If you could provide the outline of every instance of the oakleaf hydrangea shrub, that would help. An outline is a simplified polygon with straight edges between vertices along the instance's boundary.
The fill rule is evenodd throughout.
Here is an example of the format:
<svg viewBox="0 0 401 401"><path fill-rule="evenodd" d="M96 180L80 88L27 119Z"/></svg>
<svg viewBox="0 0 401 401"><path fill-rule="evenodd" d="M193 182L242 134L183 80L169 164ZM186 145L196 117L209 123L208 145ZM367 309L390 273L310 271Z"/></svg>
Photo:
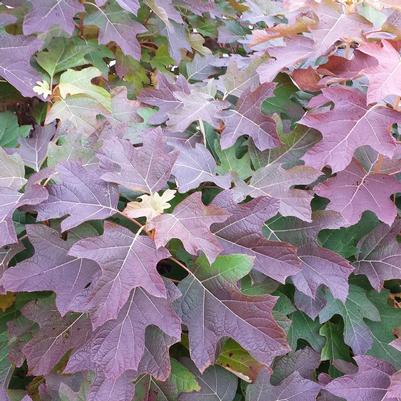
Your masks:
<svg viewBox="0 0 401 401"><path fill-rule="evenodd" d="M0 383L0 400L70 401L393 401L401 399L401 252L400 235L401 149L401 1L393 0L1 0L0 5Z"/></svg>

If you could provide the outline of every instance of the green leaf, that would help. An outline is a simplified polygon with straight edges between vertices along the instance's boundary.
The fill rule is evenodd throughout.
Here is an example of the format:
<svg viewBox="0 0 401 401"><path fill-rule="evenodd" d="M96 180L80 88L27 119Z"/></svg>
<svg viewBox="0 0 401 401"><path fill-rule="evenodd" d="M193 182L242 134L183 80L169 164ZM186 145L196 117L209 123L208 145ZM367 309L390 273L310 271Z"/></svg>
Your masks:
<svg viewBox="0 0 401 401"><path fill-rule="evenodd" d="M30 131L32 127L28 125L19 126L16 115L11 112L7 111L0 114L0 146L5 147L16 147L18 142L19 138L28 136Z"/></svg>
<svg viewBox="0 0 401 401"><path fill-rule="evenodd" d="M216 144L214 148L217 155L220 161L220 163L217 168L217 172L220 174L225 174L231 172L236 173L241 179L245 179L251 176L254 172L251 167L251 163L250 156L248 152L244 152L241 146L239 141L233 146L225 150L221 150L218 139L216 139Z"/></svg>
<svg viewBox="0 0 401 401"><path fill-rule="evenodd" d="M380 321L380 315L379 311L367 296L366 290L360 287L354 285L350 285L348 297L344 305L341 301L334 299L329 291L326 291L326 296L327 304L319 314L320 322L322 323L327 321L335 315L339 315L343 318L344 324L344 342L349 345L356 354L365 354L372 346L373 342L371 332L364 319L369 319L376 322Z"/></svg>
<svg viewBox="0 0 401 401"><path fill-rule="evenodd" d="M378 223L377 217L372 212L365 212L360 221L356 224L347 228L343 228L334 230L322 230L319 234L319 241L323 247L327 248L341 255L346 258L349 258L355 255L356 251L356 246L359 240L373 229Z"/></svg>
<svg viewBox="0 0 401 401"><path fill-rule="evenodd" d="M312 348L316 351L320 352L323 347L324 343L324 338L320 336L319 332L320 326L318 319L314 321L301 311L297 311L290 315L290 318L292 321L288 334L288 340L290 345L293 350L297 349L298 340L303 340L307 341Z"/></svg>
<svg viewBox="0 0 401 401"><path fill-rule="evenodd" d="M42 51L37 54L36 59L38 63L48 74L52 81L54 79L55 75L60 72L76 67L88 64L86 57L89 53L93 51L93 47L84 41L78 38L67 39L65 38L54 38L47 47L47 50Z"/></svg>
<svg viewBox="0 0 401 401"><path fill-rule="evenodd" d="M348 346L344 343L343 334L343 324L341 323L326 322L326 323L322 325L320 329L319 334L327 338L324 346L321 351L321 361L338 359L347 361L351 361L350 352Z"/></svg>
<svg viewBox="0 0 401 401"><path fill-rule="evenodd" d="M92 79L101 76L101 71L94 67L90 67L77 71L70 69L63 73L60 78L59 89L61 96L65 99L69 95L85 95L92 98L98 102L109 111L111 111L111 96L109 92L102 87L92 84Z"/></svg>
<svg viewBox="0 0 401 401"><path fill-rule="evenodd" d="M401 352L388 344L395 339L393 331L401 325L401 310L393 307L389 303L389 291L383 290L380 294L373 290L368 292L368 298L376 307L380 314L380 321L366 321L367 324L372 334L373 340L373 346L368 352L368 354L389 362L397 369L401 369Z"/></svg>
<svg viewBox="0 0 401 401"><path fill-rule="evenodd" d="M236 375L240 378L249 382L255 380L259 372L264 366L256 360L234 340L230 339L225 342L221 351L216 361L217 364L225 368Z"/></svg>
<svg viewBox="0 0 401 401"><path fill-rule="evenodd" d="M168 379L177 391L177 395L186 392L199 391L200 387L194 375L183 365L176 360L177 359L171 358L171 373L169 379Z"/></svg>

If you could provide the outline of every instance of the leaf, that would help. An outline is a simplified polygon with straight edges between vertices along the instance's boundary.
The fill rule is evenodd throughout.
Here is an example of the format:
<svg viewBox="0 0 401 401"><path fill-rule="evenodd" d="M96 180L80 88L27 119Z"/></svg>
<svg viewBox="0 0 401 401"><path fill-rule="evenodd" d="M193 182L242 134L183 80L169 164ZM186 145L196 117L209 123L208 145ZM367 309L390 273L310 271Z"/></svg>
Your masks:
<svg viewBox="0 0 401 401"><path fill-rule="evenodd" d="M266 63L262 63L256 70L259 76L260 82L262 83L272 82L279 72L286 68L290 67L311 56L314 51L314 42L309 38L302 36L295 36L285 40L285 46L281 47L276 46L266 49L270 57L270 58Z"/></svg>
<svg viewBox="0 0 401 401"><path fill-rule="evenodd" d="M164 188L171 174L172 169L178 155L177 151L170 151L170 148L166 145L166 141L160 130L155 130L144 137L143 147L133 147L129 141L116 138L105 140L101 152L97 154L100 161L100 166L103 171L101 178L108 182L113 182L124 186L132 190L148 193L152 193Z"/></svg>
<svg viewBox="0 0 401 401"><path fill-rule="evenodd" d="M262 102L273 95L274 84L269 83L259 86L255 91L245 91L238 100L234 110L225 110L221 116L225 125L221 138L221 146L223 150L235 144L238 137L245 134L250 136L257 147L262 151L268 148L272 148L277 147L280 143L276 130L276 125L274 120L270 117L262 113L261 108Z"/></svg>
<svg viewBox="0 0 401 401"><path fill-rule="evenodd" d="M308 296L314 298L316 297L319 286L324 285L328 287L334 297L346 303L348 292L348 279L353 270L352 266L344 259L333 252L313 245L306 245L298 249L297 253L302 262L302 270L291 278L296 288Z"/></svg>
<svg viewBox="0 0 401 401"><path fill-rule="evenodd" d="M25 125L19 126L16 115L8 111L0 113L0 146L5 147L16 147L19 139L23 138L28 136L31 128L29 125Z"/></svg>
<svg viewBox="0 0 401 401"><path fill-rule="evenodd" d="M367 325L364 321L364 318L374 321L380 321L380 316L379 312L372 302L367 298L366 291L359 287L350 284L350 290L347 301L343 305L340 301L333 299L330 293L326 293L327 304L324 309L320 312L319 317L321 324L327 321L336 314L342 316L344 323L344 342L351 347L355 354L364 354L372 347L373 341L371 333Z"/></svg>
<svg viewBox="0 0 401 401"><path fill-rule="evenodd" d="M260 400L269 401L292 400L297 401L315 401L321 387L319 384L301 377L298 372L294 372L287 378L282 381L279 385L275 386L270 384L270 375L266 369L263 369L260 373L255 383L248 386L246 393L246 401L256 401Z"/></svg>
<svg viewBox="0 0 401 401"><path fill-rule="evenodd" d="M373 346L368 352L369 355L379 358L392 364L395 368L400 369L401 367L400 359L401 353L393 348L392 343L394 340L394 335L401 324L401 319L399 309L394 307L389 304L389 297L390 295L388 290L384 290L379 293L372 290L368 292L368 297L378 310L380 314L380 321L367 321L367 324L372 333L373 341Z"/></svg>
<svg viewBox="0 0 401 401"><path fill-rule="evenodd" d="M346 361L350 360L350 354L349 349L344 342L343 335L343 325L338 323L334 323L329 321L323 324L320 329L319 334L327 338L324 346L321 352L321 358L323 361L328 360L334 360L338 359Z"/></svg>
<svg viewBox="0 0 401 401"><path fill-rule="evenodd" d="M376 174L373 170L365 171L355 158L345 170L340 172L333 178L319 185L315 189L316 193L320 196L331 199L327 209L336 211L340 213L346 221L348 225L356 224L360 219L363 212L369 210L374 212L379 219L390 225L394 222L397 212L393 202L390 197L394 193L401 191L401 185L394 177L383 174Z"/></svg>
<svg viewBox="0 0 401 401"><path fill-rule="evenodd" d="M389 226L385 224L379 224L358 242L356 261L353 263L356 269L356 274L363 274L367 276L372 286L378 291L382 289L385 280L388 280L400 278L401 268L401 263L400 254L401 247L397 240L400 230L400 221L397 219L393 226Z"/></svg>
<svg viewBox="0 0 401 401"><path fill-rule="evenodd" d="M40 49L43 43L41 40L34 38L27 38L22 35L10 35L4 32L0 32L0 75L18 90L23 96L33 97L37 95L32 89L35 83L41 80L39 73L31 66L30 59L34 53Z"/></svg>
<svg viewBox="0 0 401 401"><path fill-rule="evenodd" d="M297 258L295 249L290 245L283 242L271 241L266 240L260 233L265 221L277 213L278 207L277 201L267 198L259 197L245 204L238 205L234 203L228 191L223 191L213 200L212 204L226 211L232 215L228 219L220 224L213 224L211 230L220 243L224 250L223 254L238 253L246 254L254 258L254 268L264 274L280 282L285 282L286 277L296 274L300 269L300 260Z"/></svg>
<svg viewBox="0 0 401 401"><path fill-rule="evenodd" d="M151 296L166 298L166 292L165 285L156 268L157 263L169 256L169 252L164 248L156 249L155 244L149 237L141 236L139 231L135 234L125 228L106 221L104 228L104 235L83 239L75 243L69 251L69 255L92 260L98 263L102 271L100 278L92 285L87 296L83 301L83 307L91 313L91 317L94 327L98 327L109 320L116 319L122 309L128 300L131 290L142 286Z"/></svg>
<svg viewBox="0 0 401 401"><path fill-rule="evenodd" d="M259 372L263 367L263 365L256 361L250 354L234 341L229 339L225 342L219 355L215 363L223 367L237 376L241 379L249 382L255 380Z"/></svg>
<svg viewBox="0 0 401 401"><path fill-rule="evenodd" d="M376 59L377 63L364 69L363 72L369 79L367 98L368 103L377 103L391 95L401 96L401 83L398 79L399 73L401 66L401 60L399 52L394 48L390 42L383 40L381 46L376 43L367 43L360 47L360 51Z"/></svg>
<svg viewBox="0 0 401 401"><path fill-rule="evenodd" d="M88 96L96 100L107 110L111 111L111 98L110 93L100 86L94 85L91 83L92 79L101 76L101 72L95 67L89 67L78 71L69 69L60 76L59 86L58 87L62 98L66 98L69 95L78 95L80 94Z"/></svg>
<svg viewBox="0 0 401 401"><path fill-rule="evenodd" d="M18 154L8 155L4 149L0 148L0 164L1 168L0 173L0 188L6 188L18 190L28 181L24 177L25 175L24 164L21 157Z"/></svg>
<svg viewBox="0 0 401 401"><path fill-rule="evenodd" d="M177 145L174 147L179 151L179 155L173 167L172 172L176 179L179 191L183 193L196 188L202 183L207 182L212 182L225 189L229 188L231 183L231 179L230 175L217 175L216 172L217 168L216 163L211 154L204 145L197 143L194 148L189 146Z"/></svg>
<svg viewBox="0 0 401 401"><path fill-rule="evenodd" d="M276 359L273 365L273 372L270 381L271 384L276 385L286 378L290 376L292 373L297 372L305 379L312 379L314 371L320 364L320 355L310 347L304 347L302 349L288 353L288 354Z"/></svg>
<svg viewBox="0 0 401 401"><path fill-rule="evenodd" d="M181 282L178 287L183 295L179 304L179 308L183 323L188 327L191 358L201 372L214 363L217 345L222 338L229 337L237 342L260 362L269 365L274 357L289 352L284 332L273 319L272 310L277 299L271 295L255 296L248 296L241 293L235 285L236 281L248 273L251 269L252 259L244 255L233 255L229 256L220 256L211 267L204 258L198 259L196 269Z"/></svg>
<svg viewBox="0 0 401 401"><path fill-rule="evenodd" d="M77 0L31 0L32 10L24 17L23 28L24 35L29 35L38 32L48 32L54 26L60 27L71 36L75 28L74 20L73 19L76 14L85 10L82 4Z"/></svg>
<svg viewBox="0 0 401 401"><path fill-rule="evenodd" d="M70 357L66 369L69 373L88 369L102 372L109 379L116 379L125 372L131 370L137 370L142 371L141 360L145 351L145 329L153 324L170 337L169 344L179 341L181 334L181 323L179 318L171 307L171 302L179 296L176 287L170 284L168 288L171 293L167 299L155 297L147 293L142 289L136 288L132 291L126 303L120 311L116 319L108 322L95 330L87 342ZM131 340L126 342L120 342L124 338Z"/></svg>
<svg viewBox="0 0 401 401"><path fill-rule="evenodd" d="M38 172L43 164L47 157L48 150L49 144L51 140L55 135L56 131L56 127L53 123L45 127L36 126L33 131L29 138L21 138L19 141L19 147L17 151L23 160L25 165L33 169Z"/></svg>
<svg viewBox="0 0 401 401"><path fill-rule="evenodd" d="M233 401L237 390L237 380L235 376L218 366L211 366L201 374L191 361L188 359L184 359L184 363L195 376L200 386L200 390L196 392L180 394L180 401L194 401L192 400L201 401Z"/></svg>
<svg viewBox="0 0 401 401"><path fill-rule="evenodd" d="M396 370L388 363L369 356L356 356L354 358L358 365L358 372L346 375L333 380L325 386L325 389L336 396L342 397L348 401L353 401L357 399L365 399L373 401L378 401L385 400L392 401L393 399L388 393L391 387L392 381L392 377Z"/></svg>
<svg viewBox="0 0 401 401"><path fill-rule="evenodd" d="M117 206L119 196L116 185L105 182L99 178L101 173L98 168L91 166L82 167L79 162L65 162L57 166L58 177L62 183L50 185L48 190L49 196L47 200L36 207L38 214L37 221L42 221L54 218L58 218L68 215L68 217L61 222L61 229L63 232L75 227L86 221L95 220L101 220L110 217L118 211Z"/></svg>
<svg viewBox="0 0 401 401"><path fill-rule="evenodd" d="M92 98L82 95L73 95L75 96L70 96L65 99L61 99L55 102L46 116L45 124L49 124L58 118L60 121L59 126L65 133L78 132L88 136L98 129L97 119L97 115L108 115L109 111Z"/></svg>
<svg viewBox="0 0 401 401"><path fill-rule="evenodd" d="M175 97L174 93L179 92L190 93L189 85L186 80L182 75L178 76L175 82L171 83L163 74L157 74L157 84L156 88L147 88L142 90L138 98L143 103L153 106L157 106L159 109L149 120L149 124L160 124L164 122L168 119L167 113L180 107L181 101Z"/></svg>
<svg viewBox="0 0 401 401"><path fill-rule="evenodd" d="M24 345L23 352L26 357L30 374L35 375L44 375L49 373L54 366L67 351L78 347L85 342L86 338L90 331L90 323L84 314L70 314L62 318L49 301L45 299L29 303L23 307L22 312L25 317L38 323L40 328L31 340Z"/></svg>
<svg viewBox="0 0 401 401"><path fill-rule="evenodd" d="M315 42L315 51L317 56L324 54L328 51L330 47L338 41L353 42L351 41L363 42L362 32L371 28L371 24L357 14L342 12L341 5L327 1L325 1L318 5L316 10L319 20L317 26L310 30L312 37Z"/></svg>
<svg viewBox="0 0 401 401"><path fill-rule="evenodd" d="M140 59L141 53L140 45L136 38L137 35L146 31L145 27L135 20L127 13L123 11L115 1L108 1L104 8L96 7L96 11L87 15L84 21L86 25L96 25L99 29L99 36L98 40L100 44L107 44L110 42L116 42L124 53L131 56L135 59Z"/></svg>
<svg viewBox="0 0 401 401"><path fill-rule="evenodd" d="M84 290L88 283L90 283L97 274L99 269L96 263L85 259L68 256L68 252L71 244L61 239L59 233L52 229L43 225L27 225L26 229L28 237L34 248L34 255L30 258L20 263L16 266L5 271L2 280L2 285L9 291L30 291L54 291L56 294L56 305L62 316L76 307L75 300Z"/></svg>
<svg viewBox="0 0 401 401"><path fill-rule="evenodd" d="M214 100L209 94L193 89L189 94L182 92L175 92L174 95L176 99L180 102L179 106L167 112L169 118L167 122L168 128L173 131L184 131L193 121L201 120L208 123L214 127L218 127L219 121L218 117L222 109L226 107L226 102Z"/></svg>
<svg viewBox="0 0 401 401"><path fill-rule="evenodd" d="M390 134L391 125L399 121L400 115L393 110L380 106L368 108L366 104L366 98L359 90L342 87L333 87L322 90L324 100L334 102L334 108L329 111L311 111L305 114L299 123L318 130L322 133L323 139L309 150L302 158L306 165L319 169L327 165L331 167L333 173L343 170L350 164L355 150L362 146L368 145L380 153L391 158L395 150L395 143Z"/></svg>
<svg viewBox="0 0 401 401"><path fill-rule="evenodd" d="M196 192L186 198L175 207L173 213L160 215L151 220L147 225L148 229L155 230L154 239L157 247L159 248L166 245L172 238L178 238L183 244L185 249L191 254L196 255L201 251L206 255L209 261L213 262L222 249L218 241L210 231L210 227L213 223L224 222L229 217L229 213L218 207L213 205L205 206L201 199L201 193Z"/></svg>
<svg viewBox="0 0 401 401"><path fill-rule="evenodd" d="M322 174L313 168L304 166L296 166L286 171L280 166L276 164L272 164L257 170L251 179L248 187L243 191L239 187L238 191L242 198L246 195L250 195L251 197L266 196L279 201L280 203L279 212L284 216L294 216L306 221L311 221L311 212L310 203L312 199L312 194L308 191L291 188L296 185L308 185L314 181Z"/></svg>
<svg viewBox="0 0 401 401"><path fill-rule="evenodd" d="M291 321L291 325L288 331L288 340L291 348L294 350L297 348L297 344L300 339L306 340L309 344L315 351L320 352L324 344L324 339L319 334L320 325L318 320L314 320L310 319L307 315L300 311L296 311L290 315Z"/></svg>

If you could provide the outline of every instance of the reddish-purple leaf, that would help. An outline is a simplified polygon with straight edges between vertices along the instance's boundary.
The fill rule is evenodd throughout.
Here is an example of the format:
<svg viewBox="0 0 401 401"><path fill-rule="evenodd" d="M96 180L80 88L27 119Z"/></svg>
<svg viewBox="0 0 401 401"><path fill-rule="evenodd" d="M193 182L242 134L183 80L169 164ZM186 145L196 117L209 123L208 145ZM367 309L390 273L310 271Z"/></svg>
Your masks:
<svg viewBox="0 0 401 401"><path fill-rule="evenodd" d="M335 395L343 398L349 401L396 401L400 395L399 393L395 399L389 393L391 388L392 380L395 370L388 362L382 361L370 356L357 356L354 358L357 363L359 368L356 373L346 375L335 379L325 386L326 390Z"/></svg>
<svg viewBox="0 0 401 401"><path fill-rule="evenodd" d="M299 272L300 270L300 261L296 255L296 249L292 246L283 242L266 240L261 233L262 228L266 220L274 216L278 210L278 202L270 198L264 197L257 198L247 203L239 205L232 200L231 194L227 191L223 191L214 199L212 204L221 208L232 215L225 222L213 224L211 230L218 240L223 248L223 254L239 253L246 254L255 257L254 264L255 269L272 278L280 282L285 282L286 278Z"/></svg>
<svg viewBox="0 0 401 401"><path fill-rule="evenodd" d="M48 187L49 195L48 199L37 207L39 221L47 220L53 218L58 218L68 215L68 217L62 221L61 226L62 232L71 229L81 224L86 221L106 219L116 213L119 195L116 185L102 180L100 178L102 172L97 167L91 166L83 166L78 162L65 162L57 166L57 177L63 182L60 184L53 184Z"/></svg>
<svg viewBox="0 0 401 401"><path fill-rule="evenodd" d="M313 197L311 191L291 188L296 185L306 185L312 183L322 174L313 168L305 166L296 166L285 171L279 164L271 164L257 170L251 179L249 184L243 188L239 186L237 191L243 196L249 195L253 197L266 196L279 201L280 203L279 212L284 216L294 216L306 221L311 221L311 210L310 203Z"/></svg>
<svg viewBox="0 0 401 401"><path fill-rule="evenodd" d="M314 298L316 297L318 288L323 285L329 288L334 297L345 303L348 293L348 278L353 270L352 266L343 258L330 250L309 244L298 249L297 255L302 260L302 270L291 278L296 288L308 296Z"/></svg>
<svg viewBox="0 0 401 401"><path fill-rule="evenodd" d="M166 291L164 283L156 268L158 262L168 257L169 253L165 248L156 249L155 244L149 237L141 235L139 231L135 234L128 229L106 221L104 228L104 234L100 236L82 239L73 245L69 251L69 255L93 260L99 264L103 274L92 285L86 299L82 301L85 305L85 309L91 311L91 318L95 327L99 327L106 322L117 317L129 298L132 289L141 287L154 297L166 297Z"/></svg>
<svg viewBox="0 0 401 401"><path fill-rule="evenodd" d="M179 191L183 193L196 188L202 183L207 182L212 182L222 188L227 189L231 186L231 179L230 175L218 176L216 173L217 166L215 161L211 154L204 145L197 143L194 147L178 144L174 147L180 152L172 170L172 173L176 179Z"/></svg>
<svg viewBox="0 0 401 401"><path fill-rule="evenodd" d="M76 14L85 10L84 7L79 0L31 0L32 10L25 16L23 24L23 31L25 35L29 35L33 33L42 32L48 32L54 26L60 27L66 32L71 35L76 27L73 19Z"/></svg>
<svg viewBox="0 0 401 401"><path fill-rule="evenodd" d="M49 373L57 362L61 359L67 351L80 347L86 340L91 330L90 320L83 314L70 314L62 318L56 309L49 300L45 300L34 301L26 305L22 309L22 314L27 318L34 321L39 324L40 329L28 343L23 348L23 352L27 360L30 373L34 375L44 375Z"/></svg>
<svg viewBox="0 0 401 401"><path fill-rule="evenodd" d="M391 158L396 148L395 142L390 133L391 125L401 121L401 115L395 111L385 107L380 106L369 108L366 104L366 97L360 90L337 86L323 89L323 99L334 104L334 109L327 111L310 111L306 113L299 123L318 130L322 133L323 139L310 149L303 157L306 164L315 168L320 169L327 165L331 167L333 172L342 171L351 161L355 150L362 146L368 145L380 153Z"/></svg>
<svg viewBox="0 0 401 401"><path fill-rule="evenodd" d="M216 237L210 231L210 227L213 223L224 222L231 215L225 210L213 205L205 206L202 201L200 192L195 192L179 203L171 214L163 214L156 217L148 223L148 229L155 230L154 239L157 247L165 246L171 239L176 238L182 241L184 247L190 254L197 255L201 250L206 256L212 262L223 249Z"/></svg>
<svg viewBox="0 0 401 401"><path fill-rule="evenodd" d="M270 365L275 357L287 353L289 349L284 331L274 320L272 313L277 298L270 295L248 296L240 292L236 284L237 280L249 272L252 261L251 257L247 260L245 255L232 255L228 256L220 256L211 267L204 259L198 259L197 267L192 274L188 275L178 286L183 295L181 299L179 308L184 324L188 327L191 358L201 372L214 363L218 344L223 338L231 337L263 364Z"/></svg>
<svg viewBox="0 0 401 401"><path fill-rule="evenodd" d="M149 105L155 106L159 108L159 111L152 115L149 120L149 123L154 124L160 124L166 121L168 117L167 113L181 106L181 102L174 96L174 92L183 92L189 94L190 92L189 85L186 80L182 75L179 75L174 83L172 83L162 74L157 74L157 86L155 89L145 88L138 97L140 101Z"/></svg>
<svg viewBox="0 0 401 401"><path fill-rule="evenodd" d="M273 386L270 382L270 375L266 369L263 369L259 374L257 380L252 384L248 386L246 394L246 401L282 401L286 400L297 401L315 401L317 396L320 391L321 387L318 383L305 379L297 372L292 373L289 377L285 378L279 385Z"/></svg>
<svg viewBox="0 0 401 401"><path fill-rule="evenodd" d="M358 161L354 159L348 167L343 171L339 172L336 176L329 179L316 187L315 191L318 195L330 199L327 210L332 210L340 213L349 226L359 222L363 212L369 210L375 213L379 219L389 225L393 223L397 213L396 207L390 197L393 194L401 191L401 184L395 177L374 172L374 170L365 170Z"/></svg>
<svg viewBox="0 0 401 401"><path fill-rule="evenodd" d="M102 150L98 155L100 162L100 166L103 171L101 178L106 181L116 183L124 186L132 190L149 193L156 192L165 187L170 176L172 168L176 160L178 153L177 151L171 151L162 135L161 128L148 133L144 138L144 142L142 147L133 147L129 141L116 138L105 140Z"/></svg>
<svg viewBox="0 0 401 401"><path fill-rule="evenodd" d="M401 94L401 82L400 78L401 66L401 59L399 51L394 48L387 40L382 40L382 47L376 43L367 43L360 47L360 51L376 59L377 60L377 64L364 69L364 74L369 78L369 83L367 97L368 103L377 103L391 95L400 96Z"/></svg>
<svg viewBox="0 0 401 401"><path fill-rule="evenodd" d="M36 291L54 291L56 294L56 305L61 314L64 315L69 311L76 310L77 306L74 299L83 292L85 288L96 276L99 271L97 264L89 260L67 256L72 242L62 241L58 232L44 225L27 225L26 230L30 241L34 248L34 255L30 258L7 270L4 274L1 282L7 291L27 291L31 292Z"/></svg>
<svg viewBox="0 0 401 401"><path fill-rule="evenodd" d="M135 371L141 368L141 360L145 351L145 331L147 327L152 325L156 326L167 335L174 338L174 342L179 341L181 334L181 321L171 306L171 302L179 297L179 292L174 285L166 282L169 293L167 299L154 297L139 287L132 291L125 305L120 311L116 319L109 321L101 327L97 328L87 342L71 356L66 369L69 373L88 369L102 372L109 378L117 378L125 372L131 370Z"/></svg>
<svg viewBox="0 0 401 401"><path fill-rule="evenodd" d="M266 98L273 97L273 93L275 85L270 82L259 87L253 91L248 90L241 95L237 102L235 109L231 110L225 110L222 114L222 118L225 125L220 141L222 149L228 148L235 144L236 140L242 135L249 135L252 139L258 149L263 150L276 147L280 145L280 141L277 134L275 121L270 117L262 113L261 108L262 103Z"/></svg>
<svg viewBox="0 0 401 401"><path fill-rule="evenodd" d="M359 241L357 247L358 251L356 256L356 260L353 264L356 270L356 274L363 274L367 276L372 286L379 292L382 288L385 280L401 279L401 244L396 240L401 231L401 221L397 220L392 227L385 224L380 224L373 230Z"/></svg>

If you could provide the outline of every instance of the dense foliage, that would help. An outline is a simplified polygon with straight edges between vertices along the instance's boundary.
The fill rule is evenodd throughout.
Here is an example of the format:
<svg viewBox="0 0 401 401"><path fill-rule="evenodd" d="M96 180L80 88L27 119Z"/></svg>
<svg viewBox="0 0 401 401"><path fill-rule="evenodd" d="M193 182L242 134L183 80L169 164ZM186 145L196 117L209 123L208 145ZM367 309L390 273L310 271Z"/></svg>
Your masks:
<svg viewBox="0 0 401 401"><path fill-rule="evenodd" d="M401 186L401 0L140 0L1 0L0 5L0 306L0 400L69 401L342 401L395 401L401 399L401 254L399 213Z"/></svg>

